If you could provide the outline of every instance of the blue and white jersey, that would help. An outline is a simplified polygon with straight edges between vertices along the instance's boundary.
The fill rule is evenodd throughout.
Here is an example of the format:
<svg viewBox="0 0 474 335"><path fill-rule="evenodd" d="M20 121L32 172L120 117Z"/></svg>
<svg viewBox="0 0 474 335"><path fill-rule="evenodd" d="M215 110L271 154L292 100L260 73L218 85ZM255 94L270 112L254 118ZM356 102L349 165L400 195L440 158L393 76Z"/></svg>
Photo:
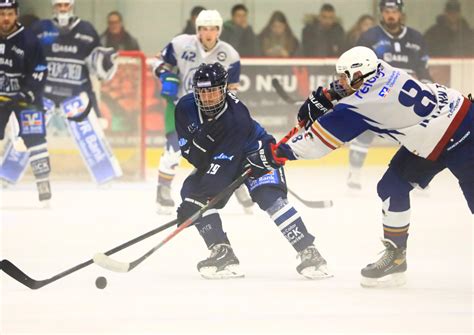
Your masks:
<svg viewBox="0 0 474 335"><path fill-rule="evenodd" d="M88 22L75 17L68 29L63 29L57 26L53 20L42 20L33 24L32 29L39 39L42 45L48 64L48 68L49 72L45 89L45 96L50 99L58 103L68 97L76 95L83 91L88 92L92 92L92 85L90 79L89 69L87 63L87 59L94 49L100 46L100 42L99 37L94 27Z"/></svg>
<svg viewBox="0 0 474 335"><path fill-rule="evenodd" d="M453 136L466 116L471 104L469 100L456 90L437 84L425 84L415 79L403 70L393 67L383 61L379 60L380 64L377 75L367 80L359 90L337 102L332 111L317 119L308 131L293 138L289 144L297 158L308 159L321 157L355 138L366 130L370 130L382 137L392 139L405 147L415 155L435 161L450 141L454 144L460 139L453 139Z"/></svg>
<svg viewBox="0 0 474 335"><path fill-rule="evenodd" d="M427 80L431 81L431 77L427 69L428 56L423 37L419 32L409 27L404 26L401 33L397 36L393 36L381 26L374 26L361 35L357 45L361 46L365 46L372 49L376 54L378 58L383 60L393 66L402 69L421 80Z"/></svg>
<svg viewBox="0 0 474 335"><path fill-rule="evenodd" d="M218 62L224 66L229 73L228 84L239 83L240 77L240 57L237 51L229 44L223 41L218 40L217 44L209 51L205 50L197 35L192 35L184 34L175 37L161 52L161 58L164 62L178 68L178 74L181 82L178 94L178 98L192 92L192 82L193 76L200 64L204 63L209 64Z"/></svg>
<svg viewBox="0 0 474 335"><path fill-rule="evenodd" d="M0 38L0 96L13 96L21 91L31 96L35 104L42 105L42 98L44 86L47 75L47 64L40 44L36 37L30 31L17 23L17 30L9 35L5 37Z"/></svg>

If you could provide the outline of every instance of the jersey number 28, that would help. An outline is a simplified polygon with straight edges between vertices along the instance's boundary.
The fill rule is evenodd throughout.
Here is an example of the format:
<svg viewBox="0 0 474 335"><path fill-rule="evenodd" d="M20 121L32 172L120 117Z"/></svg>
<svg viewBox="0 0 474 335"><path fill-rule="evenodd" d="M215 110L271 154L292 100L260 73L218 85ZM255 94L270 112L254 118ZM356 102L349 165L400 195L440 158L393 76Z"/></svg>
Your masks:
<svg viewBox="0 0 474 335"><path fill-rule="evenodd" d="M424 117L430 114L436 105L436 97L430 92L422 89L416 82L412 80L408 80L403 86L399 95L398 99L401 104L406 107L413 107L414 112L420 117ZM414 97L412 91L414 91ZM423 99L426 98L426 100Z"/></svg>

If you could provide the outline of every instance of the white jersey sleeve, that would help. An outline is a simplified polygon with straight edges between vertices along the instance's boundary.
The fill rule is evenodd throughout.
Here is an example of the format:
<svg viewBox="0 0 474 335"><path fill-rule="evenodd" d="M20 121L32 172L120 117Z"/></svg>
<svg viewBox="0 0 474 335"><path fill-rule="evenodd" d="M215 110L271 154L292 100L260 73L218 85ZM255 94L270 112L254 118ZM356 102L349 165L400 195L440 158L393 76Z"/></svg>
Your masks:
<svg viewBox="0 0 474 335"><path fill-rule="evenodd" d="M382 137L391 139L402 145L414 154L432 160L436 160L467 113L471 103L457 91L438 84L425 84L415 79L402 70L392 67L381 60L377 75L365 82L361 88L352 95L342 99L336 104L332 112L328 113L317 120L301 139L292 141L290 145L298 157L309 158L324 155L342 144L351 140L366 130L370 130ZM311 144L315 145L319 149L311 148Z"/></svg>
<svg viewBox="0 0 474 335"><path fill-rule="evenodd" d="M209 64L219 62L226 68L229 73L228 83L238 83L240 80L240 57L237 51L229 44L219 40L212 50L206 51L196 35L183 34L177 36L165 47L161 53L161 57L163 61L173 66L177 67L179 76L181 83L178 94L178 98L192 92L192 79L195 72L199 65L203 63Z"/></svg>

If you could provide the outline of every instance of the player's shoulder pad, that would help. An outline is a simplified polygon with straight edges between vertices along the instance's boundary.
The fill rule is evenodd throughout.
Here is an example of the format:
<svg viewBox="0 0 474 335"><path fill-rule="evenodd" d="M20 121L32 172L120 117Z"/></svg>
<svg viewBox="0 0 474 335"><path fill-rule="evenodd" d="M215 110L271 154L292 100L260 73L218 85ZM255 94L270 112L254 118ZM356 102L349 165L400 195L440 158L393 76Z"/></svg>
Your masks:
<svg viewBox="0 0 474 335"><path fill-rule="evenodd" d="M189 93L180 98L176 106L175 110L176 114L186 112L190 110L195 109L197 108L195 102L193 93Z"/></svg>
<svg viewBox="0 0 474 335"><path fill-rule="evenodd" d="M181 34L176 36L169 42L175 45L181 45L184 43L189 43L189 41L192 41L195 37L195 35L193 34Z"/></svg>
<svg viewBox="0 0 474 335"><path fill-rule="evenodd" d="M220 43L224 49L228 52L231 59L236 60L240 60L240 55L236 49L231 45L227 42L220 40Z"/></svg>
<svg viewBox="0 0 474 335"><path fill-rule="evenodd" d="M41 33L45 31L50 31L57 30L57 29L53 21L49 19L43 19L35 22L31 25L29 29L33 31L36 35L37 34Z"/></svg>
<svg viewBox="0 0 474 335"><path fill-rule="evenodd" d="M237 123L249 121L251 117L250 116L250 112L247 107L236 95L231 92L227 92L226 100L229 107L232 112L233 116L237 121L238 119Z"/></svg>
<svg viewBox="0 0 474 335"><path fill-rule="evenodd" d="M407 27L407 37L414 39L421 40L423 40L423 35L417 30L413 28L409 27Z"/></svg>
<svg viewBox="0 0 474 335"><path fill-rule="evenodd" d="M77 29L82 33L88 34L92 34L96 35L97 33L97 32L94 26L90 22L85 20L79 19L80 20L77 24L76 29Z"/></svg>

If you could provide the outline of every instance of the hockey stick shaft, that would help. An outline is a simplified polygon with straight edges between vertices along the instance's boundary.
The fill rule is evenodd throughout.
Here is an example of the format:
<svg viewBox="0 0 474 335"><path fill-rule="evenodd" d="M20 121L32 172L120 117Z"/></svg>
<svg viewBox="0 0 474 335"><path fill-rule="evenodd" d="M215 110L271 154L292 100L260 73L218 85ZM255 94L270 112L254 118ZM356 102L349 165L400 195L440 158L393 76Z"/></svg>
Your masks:
<svg viewBox="0 0 474 335"><path fill-rule="evenodd" d="M1 260L0 266L1 270L14 279L31 289L38 289L62 278L94 263L92 258L58 274L48 279L42 280L35 280L27 275L11 262L7 259ZM177 220L175 219L133 239L118 246L104 253L106 255L111 255L116 253L147 238L156 234L177 224Z"/></svg>
<svg viewBox="0 0 474 335"><path fill-rule="evenodd" d="M247 179L250 173L250 169L248 169L217 195L198 211L179 225L175 230L154 247L137 259L129 263L117 261L111 258L105 253L99 253L95 255L93 259L96 264L106 269L116 272L123 272L121 273L129 272L139 265L174 237L187 227L188 227L201 217L203 213L212 208L219 202L228 196Z"/></svg>
<svg viewBox="0 0 474 335"><path fill-rule="evenodd" d="M289 193L292 195L299 201L303 204L310 208L328 208L333 206L333 201L331 200L313 200L315 201L307 200L302 198L295 192L289 188L287 188Z"/></svg>
<svg viewBox="0 0 474 335"><path fill-rule="evenodd" d="M272 81L272 85L276 92L279 97L289 104L300 105L304 102L302 101L298 101L290 97L287 93L283 88L279 81L275 78L273 78Z"/></svg>

